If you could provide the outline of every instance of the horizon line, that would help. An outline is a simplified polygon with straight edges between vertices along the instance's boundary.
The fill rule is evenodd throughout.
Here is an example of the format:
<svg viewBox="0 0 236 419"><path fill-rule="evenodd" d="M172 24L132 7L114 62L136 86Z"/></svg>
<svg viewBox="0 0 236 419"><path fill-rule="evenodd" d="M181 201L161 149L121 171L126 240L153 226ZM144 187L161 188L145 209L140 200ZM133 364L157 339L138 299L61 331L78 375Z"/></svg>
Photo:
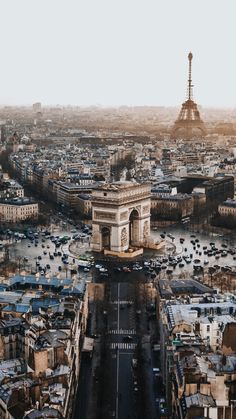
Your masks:
<svg viewBox="0 0 236 419"><path fill-rule="evenodd" d="M108 104L102 104L98 103L92 104L66 104L60 103L44 104L39 100L29 104L29 103L14 104L0 103L0 109L5 107L16 108L25 107L29 108L33 106L33 105L37 103L41 103L42 108L58 107L58 108L62 107L67 108L69 107L76 108L74 107L89 108L93 107L98 108L134 108L138 107L157 108L181 108L182 103L177 105L165 105L155 104L157 105L151 104ZM232 109L236 108L236 104L234 105L204 105L197 103L198 107L201 109Z"/></svg>

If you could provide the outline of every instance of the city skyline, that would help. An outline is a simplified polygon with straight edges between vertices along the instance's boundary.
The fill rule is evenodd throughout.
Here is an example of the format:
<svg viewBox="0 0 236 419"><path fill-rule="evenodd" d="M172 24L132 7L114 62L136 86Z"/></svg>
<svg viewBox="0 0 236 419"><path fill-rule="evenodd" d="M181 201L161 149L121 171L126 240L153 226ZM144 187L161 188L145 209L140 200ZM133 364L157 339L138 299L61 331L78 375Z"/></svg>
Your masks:
<svg viewBox="0 0 236 419"><path fill-rule="evenodd" d="M113 106L127 105L134 106L179 106L186 99L187 73L187 54L191 50L193 54L193 70L194 100L202 106L209 107L236 107L236 92L233 84L236 62L231 51L235 31L233 22L235 7L234 2L230 0L225 7L221 1L208 0L207 4L192 3L190 11L189 2L184 0L175 4L170 1L127 2L102 0L98 3L94 1L44 1L37 2L11 0L0 6L2 21L0 32L2 40L2 61L0 89L0 105L29 105L39 100L45 105L92 105Z"/></svg>

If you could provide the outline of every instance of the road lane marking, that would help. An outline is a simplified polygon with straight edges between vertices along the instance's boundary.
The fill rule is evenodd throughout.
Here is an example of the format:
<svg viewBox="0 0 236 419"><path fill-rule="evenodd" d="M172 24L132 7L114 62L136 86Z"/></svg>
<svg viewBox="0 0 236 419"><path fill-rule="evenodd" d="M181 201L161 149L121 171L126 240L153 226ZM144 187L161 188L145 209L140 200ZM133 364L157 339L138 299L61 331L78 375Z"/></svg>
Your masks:
<svg viewBox="0 0 236 419"><path fill-rule="evenodd" d="M110 349L116 349L114 350L118 349L119 351L119 349L124 350L134 350L137 346L137 344L135 343L111 343L110 345Z"/></svg>
<svg viewBox="0 0 236 419"><path fill-rule="evenodd" d="M116 419L118 419L119 415L119 348L117 351L117 372L116 389Z"/></svg>
<svg viewBox="0 0 236 419"><path fill-rule="evenodd" d="M128 335L134 335L136 334L136 330L132 329L121 329L119 330L115 329L111 329L110 331L109 329L109 334L113 334Z"/></svg>
<svg viewBox="0 0 236 419"><path fill-rule="evenodd" d="M117 368L116 385L116 419L119 419L119 347L116 346L117 352ZM120 283L118 283L117 288L117 296L118 300L117 313L117 330L121 329L120 328L120 308L119 304L120 294Z"/></svg>
<svg viewBox="0 0 236 419"><path fill-rule="evenodd" d="M133 355L133 351L126 350L128 351L122 352L120 350L119 354L120 356L123 355L127 356L128 355Z"/></svg>
<svg viewBox="0 0 236 419"><path fill-rule="evenodd" d="M117 312L118 310L117 323L117 330L121 329L120 328L120 304L119 300L120 296L120 283L118 283L117 298L118 296L118 305L117 310L118 308Z"/></svg>

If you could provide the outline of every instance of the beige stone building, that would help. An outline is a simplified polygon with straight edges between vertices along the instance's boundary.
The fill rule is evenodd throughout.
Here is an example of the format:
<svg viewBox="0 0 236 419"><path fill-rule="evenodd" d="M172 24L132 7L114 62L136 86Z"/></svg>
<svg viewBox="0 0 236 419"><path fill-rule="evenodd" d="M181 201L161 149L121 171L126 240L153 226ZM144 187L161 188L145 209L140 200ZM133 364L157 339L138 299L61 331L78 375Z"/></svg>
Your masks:
<svg viewBox="0 0 236 419"><path fill-rule="evenodd" d="M152 213L161 218L172 219L176 220L185 217L192 215L194 206L194 204L192 196L187 194L181 194L161 196L152 193L151 202L151 209Z"/></svg>
<svg viewBox="0 0 236 419"><path fill-rule="evenodd" d="M236 218L236 200L230 199L227 200L218 206L218 211L221 216L232 216Z"/></svg>
<svg viewBox="0 0 236 419"><path fill-rule="evenodd" d="M80 214L87 216L91 214L92 207L91 200L91 195L86 194L82 194L77 197L77 208Z"/></svg>
<svg viewBox="0 0 236 419"><path fill-rule="evenodd" d="M92 193L92 240L91 242L92 250L97 251L108 250L114 252L124 252L128 250L130 246L142 247L145 242L149 239L150 233L150 185L130 182L114 182L116 183L103 185L95 189Z"/></svg>
<svg viewBox="0 0 236 419"><path fill-rule="evenodd" d="M31 200L27 198L11 198L13 199L1 200L0 203L0 222L8 222L13 223L29 219L38 217L38 204Z"/></svg>

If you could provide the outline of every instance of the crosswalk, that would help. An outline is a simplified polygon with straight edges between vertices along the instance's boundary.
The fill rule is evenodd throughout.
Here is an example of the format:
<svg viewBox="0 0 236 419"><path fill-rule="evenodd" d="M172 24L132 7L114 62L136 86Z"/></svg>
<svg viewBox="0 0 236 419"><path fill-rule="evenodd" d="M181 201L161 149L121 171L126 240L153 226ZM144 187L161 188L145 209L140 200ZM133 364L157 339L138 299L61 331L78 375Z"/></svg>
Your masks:
<svg viewBox="0 0 236 419"><path fill-rule="evenodd" d="M110 346L111 349L128 350L134 350L136 348L137 344L135 343L111 343Z"/></svg>
<svg viewBox="0 0 236 419"><path fill-rule="evenodd" d="M134 335L136 334L136 330L132 329L126 329L128 330L123 329L117 330L119 329L112 329L114 330L110 330L109 333L110 334L128 335Z"/></svg>

